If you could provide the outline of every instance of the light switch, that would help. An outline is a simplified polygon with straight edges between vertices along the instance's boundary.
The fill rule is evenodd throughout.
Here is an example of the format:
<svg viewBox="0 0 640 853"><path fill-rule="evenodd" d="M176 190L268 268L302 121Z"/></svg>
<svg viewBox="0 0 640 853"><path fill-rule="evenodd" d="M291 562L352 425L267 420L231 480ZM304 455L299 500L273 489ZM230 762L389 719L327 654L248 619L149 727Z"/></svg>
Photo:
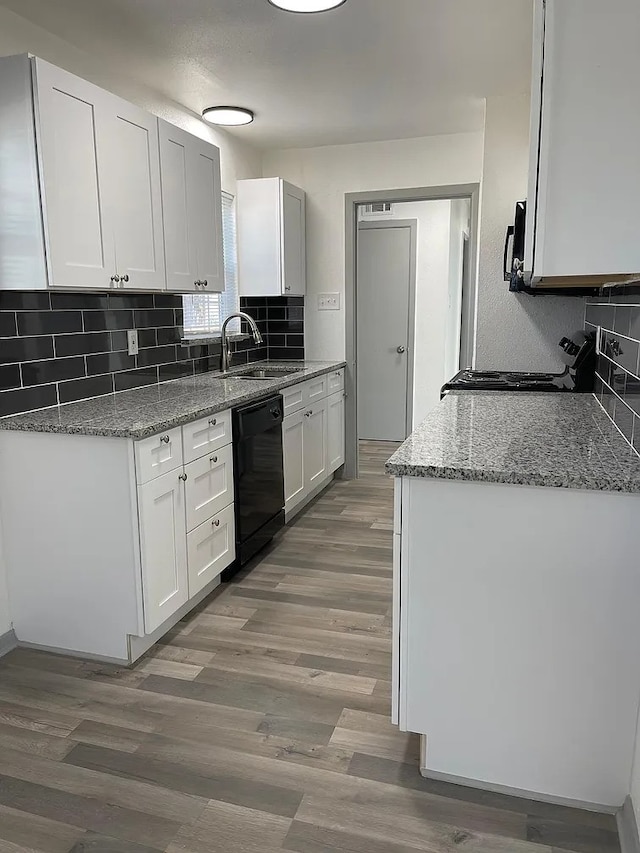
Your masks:
<svg viewBox="0 0 640 853"><path fill-rule="evenodd" d="M340 310L340 295L339 291L334 293L323 293L318 295L318 310Z"/></svg>
<svg viewBox="0 0 640 853"><path fill-rule="evenodd" d="M128 350L128 354L131 356L137 355L139 350L138 335L138 331L135 329L127 331Z"/></svg>

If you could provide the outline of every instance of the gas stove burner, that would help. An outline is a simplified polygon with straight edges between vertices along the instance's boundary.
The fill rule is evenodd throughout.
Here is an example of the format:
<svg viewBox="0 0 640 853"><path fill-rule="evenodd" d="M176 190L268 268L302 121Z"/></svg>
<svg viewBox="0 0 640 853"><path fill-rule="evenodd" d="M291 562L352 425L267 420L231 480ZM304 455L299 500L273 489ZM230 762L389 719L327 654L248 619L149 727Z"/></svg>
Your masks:
<svg viewBox="0 0 640 853"><path fill-rule="evenodd" d="M502 374L497 371L465 371L461 378L474 381L497 380L502 379Z"/></svg>
<svg viewBox="0 0 640 853"><path fill-rule="evenodd" d="M505 374L505 379L510 382L539 383L553 383L554 378L552 374L532 373L521 373L515 372Z"/></svg>

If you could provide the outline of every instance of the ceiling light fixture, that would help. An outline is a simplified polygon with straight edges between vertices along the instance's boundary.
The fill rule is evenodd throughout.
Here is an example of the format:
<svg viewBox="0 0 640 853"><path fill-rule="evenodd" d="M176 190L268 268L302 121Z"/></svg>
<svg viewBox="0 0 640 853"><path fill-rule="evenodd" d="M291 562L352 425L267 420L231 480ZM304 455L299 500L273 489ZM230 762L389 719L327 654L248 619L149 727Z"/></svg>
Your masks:
<svg viewBox="0 0 640 853"><path fill-rule="evenodd" d="M328 11L336 8L346 3L346 0L267 0L272 5L283 10L296 13L314 13Z"/></svg>
<svg viewBox="0 0 640 853"><path fill-rule="evenodd" d="M233 106L215 106L204 109L201 116L210 123L223 126L241 126L249 124L254 120L254 113L250 110L245 108Z"/></svg>

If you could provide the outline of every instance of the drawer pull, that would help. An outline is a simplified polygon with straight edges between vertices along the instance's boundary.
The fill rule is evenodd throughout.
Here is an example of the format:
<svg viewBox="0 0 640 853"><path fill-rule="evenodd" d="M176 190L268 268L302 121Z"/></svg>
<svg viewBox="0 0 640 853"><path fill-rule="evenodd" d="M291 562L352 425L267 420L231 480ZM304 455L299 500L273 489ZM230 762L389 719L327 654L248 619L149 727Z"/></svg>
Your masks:
<svg viewBox="0 0 640 853"><path fill-rule="evenodd" d="M214 456L210 458L210 462L215 464L216 463L218 462L218 457L216 456Z"/></svg>
<svg viewBox="0 0 640 853"><path fill-rule="evenodd" d="M170 436L166 435L160 437L160 441L163 443L169 444L170 442Z"/></svg>
<svg viewBox="0 0 640 853"><path fill-rule="evenodd" d="M312 410L309 411L304 413L304 417L308 418L313 414Z"/></svg>
<svg viewBox="0 0 640 853"><path fill-rule="evenodd" d="M217 424L217 419L213 418L215 419L210 419L208 423L212 426L216 426Z"/></svg>
<svg viewBox="0 0 640 853"><path fill-rule="evenodd" d="M178 479L184 482L186 482L188 479L188 475L185 473L178 475Z"/></svg>
<svg viewBox="0 0 640 853"><path fill-rule="evenodd" d="M217 519L213 521L212 522L212 526L219 527L220 523L220 521L221 520Z"/></svg>

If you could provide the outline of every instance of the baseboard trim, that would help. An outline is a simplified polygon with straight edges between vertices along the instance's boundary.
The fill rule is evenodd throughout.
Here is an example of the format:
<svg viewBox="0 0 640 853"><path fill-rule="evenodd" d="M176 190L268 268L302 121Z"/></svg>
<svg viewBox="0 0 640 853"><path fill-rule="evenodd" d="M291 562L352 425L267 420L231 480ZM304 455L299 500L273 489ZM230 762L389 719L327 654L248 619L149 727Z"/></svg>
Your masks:
<svg viewBox="0 0 640 853"><path fill-rule="evenodd" d="M21 649L23 648L52 654L67 657L99 663L112 664L125 667L129 664L128 660L86 652L34 643L23 641L18 641L15 646Z"/></svg>
<svg viewBox="0 0 640 853"><path fill-rule="evenodd" d="M621 853L640 853L640 838L635 813L630 795L625 801L622 807L616 814Z"/></svg>
<svg viewBox="0 0 640 853"><path fill-rule="evenodd" d="M618 807L540 793L499 784L495 784L456 775L431 770L426 767L426 743L427 739L425 735L420 735L420 773L425 778L516 797L544 803L571 807L603 814L618 814Z"/></svg>
<svg viewBox="0 0 640 853"><path fill-rule="evenodd" d="M18 642L14 631L12 628L11 630L0 636L0 658L7 654L18 646Z"/></svg>

